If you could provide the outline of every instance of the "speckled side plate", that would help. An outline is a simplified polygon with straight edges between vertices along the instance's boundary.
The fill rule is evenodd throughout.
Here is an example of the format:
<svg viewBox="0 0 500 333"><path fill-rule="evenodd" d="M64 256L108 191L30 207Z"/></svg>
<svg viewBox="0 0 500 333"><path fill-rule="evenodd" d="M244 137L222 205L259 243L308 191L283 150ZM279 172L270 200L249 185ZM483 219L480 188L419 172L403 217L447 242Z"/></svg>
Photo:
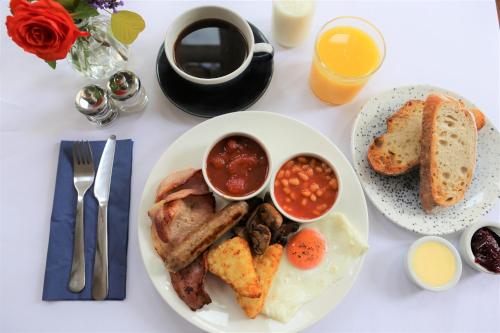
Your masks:
<svg viewBox="0 0 500 333"><path fill-rule="evenodd" d="M474 105L463 97L444 89L425 85L418 85L395 88L372 98L363 106L354 124L351 141L353 162L355 170L368 196L376 207L391 221L409 230L419 233L429 235L449 234L463 229L488 212L500 195L500 133L487 118L486 124L478 133L477 160L476 168L472 183L465 196L464 200L452 207L444 209L434 214L426 214L422 209L419 197L419 174L418 169L402 176L390 177L379 175L370 168L367 158L367 151L369 146L374 138L386 132L386 119L395 112L407 101L411 99L424 99L432 92L439 92L462 100L467 104Z"/></svg>

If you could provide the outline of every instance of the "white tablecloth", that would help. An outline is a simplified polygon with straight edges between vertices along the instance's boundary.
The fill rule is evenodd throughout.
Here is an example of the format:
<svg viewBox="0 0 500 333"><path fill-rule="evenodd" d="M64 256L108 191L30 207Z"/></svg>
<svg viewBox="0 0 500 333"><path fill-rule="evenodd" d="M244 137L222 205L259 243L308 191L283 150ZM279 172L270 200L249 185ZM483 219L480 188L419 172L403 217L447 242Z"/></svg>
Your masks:
<svg viewBox="0 0 500 333"><path fill-rule="evenodd" d="M129 67L142 78L150 98L150 105L144 114L123 117L111 128L97 129L74 110L73 102L76 91L87 81L72 71L63 60L54 72L42 61L24 52L7 37L5 26L1 24L1 115L0 331L48 331L197 332L196 328L174 313L156 292L145 271L138 248L136 215L144 183L160 154L182 133L204 120L178 111L163 95L155 77L155 58L169 23L184 10L202 2L126 1L126 8L140 12L147 22L147 28L133 46ZM474 101L496 125L500 126L499 83L499 30L494 1L457 2L403 1L318 2L312 30L316 32L328 19L343 15L361 16L375 23L385 35L388 52L382 68L353 102L340 108L323 104L312 95L307 82L313 47L314 33L310 34L306 44L293 49L276 48L274 76L267 92L252 108L285 114L306 122L325 134L350 158L350 134L353 121L362 104L371 96L395 86L426 83L450 89ZM131 198L127 298L121 302L42 302L41 297L59 143L61 139L104 139L113 133L120 138L131 138L135 140ZM403 258L409 246L418 236L391 223L368 202L370 222L370 248L358 280L351 291L337 308L306 331L310 332L409 331L500 331L500 280L498 276L477 273L465 265L461 282L452 291L433 293L420 290L408 280L403 267ZM220 4L235 10L255 24L271 39L271 2L224 2ZM499 203L484 219L499 220ZM1 1L1 19L7 15L7 1ZM458 235L446 237L456 244Z"/></svg>

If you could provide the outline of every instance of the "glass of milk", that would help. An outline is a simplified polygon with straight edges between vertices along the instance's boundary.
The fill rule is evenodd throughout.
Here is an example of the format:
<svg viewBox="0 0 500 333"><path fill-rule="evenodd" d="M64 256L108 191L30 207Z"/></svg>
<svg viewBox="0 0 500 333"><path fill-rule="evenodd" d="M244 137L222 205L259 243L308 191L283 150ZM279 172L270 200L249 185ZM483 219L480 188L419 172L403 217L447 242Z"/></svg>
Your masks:
<svg viewBox="0 0 500 333"><path fill-rule="evenodd" d="M294 47L300 44L307 36L309 32L311 23L315 8L315 0L273 0L273 35L276 42L285 47Z"/></svg>

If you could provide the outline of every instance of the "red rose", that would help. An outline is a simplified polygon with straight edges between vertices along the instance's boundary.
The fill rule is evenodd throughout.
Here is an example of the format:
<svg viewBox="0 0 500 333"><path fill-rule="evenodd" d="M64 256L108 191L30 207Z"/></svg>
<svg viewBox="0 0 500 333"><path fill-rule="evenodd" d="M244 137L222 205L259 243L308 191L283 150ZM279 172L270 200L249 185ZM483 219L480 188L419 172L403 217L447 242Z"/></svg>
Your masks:
<svg viewBox="0 0 500 333"><path fill-rule="evenodd" d="M65 58L67 54L77 38L90 35L86 32L81 32L74 23L71 17L62 5L52 0L40 0L30 3L25 0L11 0L10 5L12 16L8 16L6 21L7 31L12 40L27 52L34 54L46 61L54 61Z"/></svg>

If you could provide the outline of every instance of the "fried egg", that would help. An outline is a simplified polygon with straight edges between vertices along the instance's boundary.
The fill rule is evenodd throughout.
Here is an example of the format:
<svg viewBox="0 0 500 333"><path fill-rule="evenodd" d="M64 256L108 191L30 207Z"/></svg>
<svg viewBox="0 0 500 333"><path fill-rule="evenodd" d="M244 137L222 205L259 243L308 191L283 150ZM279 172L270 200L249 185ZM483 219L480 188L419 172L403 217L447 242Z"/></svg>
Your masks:
<svg viewBox="0 0 500 333"><path fill-rule="evenodd" d="M318 296L335 282L352 273L356 263L369 247L361 238L358 233L350 224L345 216L339 213L335 213L316 222L304 225L299 232L291 237L287 245L286 252L281 261L264 306L262 313L270 318L283 322L289 321L304 304Z"/></svg>

